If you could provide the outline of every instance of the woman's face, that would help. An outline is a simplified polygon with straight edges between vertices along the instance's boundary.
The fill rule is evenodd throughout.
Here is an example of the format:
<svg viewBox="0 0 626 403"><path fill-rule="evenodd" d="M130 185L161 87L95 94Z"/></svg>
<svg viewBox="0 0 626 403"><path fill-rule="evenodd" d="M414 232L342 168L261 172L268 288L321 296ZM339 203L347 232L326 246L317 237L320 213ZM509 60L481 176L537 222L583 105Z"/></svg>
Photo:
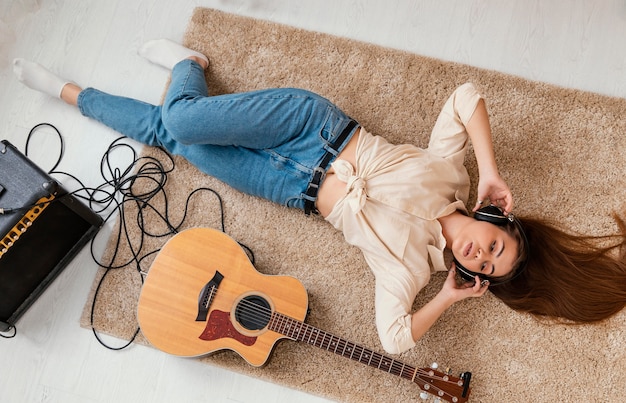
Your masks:
<svg viewBox="0 0 626 403"><path fill-rule="evenodd" d="M494 277L498 277L508 274L511 270L518 256L518 241L502 228L496 225L483 221L474 220L465 226L454 240L451 249L455 257L462 266L472 271Z"/></svg>

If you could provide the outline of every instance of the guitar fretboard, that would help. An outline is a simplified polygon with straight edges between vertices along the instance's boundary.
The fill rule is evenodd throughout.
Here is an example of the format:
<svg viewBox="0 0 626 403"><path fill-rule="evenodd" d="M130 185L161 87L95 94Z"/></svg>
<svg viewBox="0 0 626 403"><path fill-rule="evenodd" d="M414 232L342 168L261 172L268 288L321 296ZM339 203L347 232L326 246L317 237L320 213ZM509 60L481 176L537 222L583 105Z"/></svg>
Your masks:
<svg viewBox="0 0 626 403"><path fill-rule="evenodd" d="M403 378L413 381L415 381L418 369L364 347L336 336L317 328L279 313L274 312L269 324L269 329L294 340L303 342L330 351L334 353Z"/></svg>

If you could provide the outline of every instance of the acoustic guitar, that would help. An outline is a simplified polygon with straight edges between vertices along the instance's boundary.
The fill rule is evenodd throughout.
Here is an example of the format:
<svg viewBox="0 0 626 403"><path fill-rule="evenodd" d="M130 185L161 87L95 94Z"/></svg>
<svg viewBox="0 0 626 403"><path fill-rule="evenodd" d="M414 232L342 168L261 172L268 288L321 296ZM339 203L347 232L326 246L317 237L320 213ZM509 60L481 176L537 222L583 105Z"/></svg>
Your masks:
<svg viewBox="0 0 626 403"><path fill-rule="evenodd" d="M455 403L466 402L469 396L471 373L466 372L455 378L447 371L438 371L436 366L417 368L353 343L304 323L308 307L308 295L302 284L293 277L263 275L256 270L239 244L223 232L206 228L196 228L183 231L170 239L159 252L146 277L139 300L138 319L143 334L153 346L167 353L179 356L195 357L226 349L233 350L253 366L260 366L266 363L275 344L282 339L304 342L414 382L425 392L437 399Z"/></svg>

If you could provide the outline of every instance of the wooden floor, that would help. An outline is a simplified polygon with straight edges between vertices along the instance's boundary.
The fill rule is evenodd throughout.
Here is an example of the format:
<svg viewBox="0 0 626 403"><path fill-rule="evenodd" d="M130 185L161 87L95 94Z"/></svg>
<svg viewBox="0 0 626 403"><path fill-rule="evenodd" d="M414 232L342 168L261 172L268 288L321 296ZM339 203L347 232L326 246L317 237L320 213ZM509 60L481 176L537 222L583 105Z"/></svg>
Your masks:
<svg viewBox="0 0 626 403"><path fill-rule="evenodd" d="M0 135L23 150L28 130L39 122L52 122L60 129L66 141L65 158L59 168L78 175L87 185L99 184L98 162L107 146L117 134L82 117L75 109L23 87L12 77L10 62L15 57L25 57L39 62L79 84L158 103L168 75L135 55L139 45L148 39L165 37L180 41L194 6L205 6L384 45L446 60L452 60L565 86L626 98L626 3L622 0L587 1L413 0L306 0L0 0ZM174 358L150 348L135 346L121 352L109 351L98 344L91 332L80 327L78 319L97 268L84 250L18 323L18 337L0 341L0 402L319 402L324 400L199 363L194 360ZM48 169L57 153L56 142L49 129L41 131L31 146L31 158ZM233 47L241 45L233 37Z"/></svg>

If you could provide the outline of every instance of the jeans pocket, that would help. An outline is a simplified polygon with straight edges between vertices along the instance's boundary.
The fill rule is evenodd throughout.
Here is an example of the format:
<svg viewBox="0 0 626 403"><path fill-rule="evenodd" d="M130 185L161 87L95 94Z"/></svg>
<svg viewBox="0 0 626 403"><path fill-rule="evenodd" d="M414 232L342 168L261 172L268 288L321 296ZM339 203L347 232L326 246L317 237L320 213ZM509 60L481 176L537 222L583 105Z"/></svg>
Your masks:
<svg viewBox="0 0 626 403"><path fill-rule="evenodd" d="M350 118L337 107L332 104L327 107L323 125L319 133L320 139L324 145L324 148L328 151L332 150L331 146L347 124Z"/></svg>

